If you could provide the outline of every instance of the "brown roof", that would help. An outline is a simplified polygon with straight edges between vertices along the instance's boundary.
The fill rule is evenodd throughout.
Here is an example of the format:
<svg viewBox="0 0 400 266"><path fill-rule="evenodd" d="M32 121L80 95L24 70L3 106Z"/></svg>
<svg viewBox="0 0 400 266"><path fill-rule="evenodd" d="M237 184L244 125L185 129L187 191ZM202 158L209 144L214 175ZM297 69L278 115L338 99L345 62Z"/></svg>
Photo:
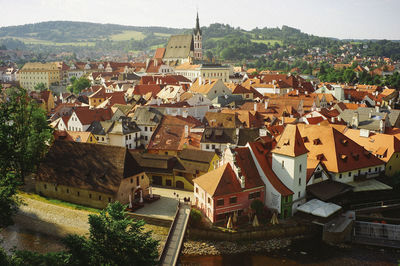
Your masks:
<svg viewBox="0 0 400 266"><path fill-rule="evenodd" d="M304 144L303 140L298 129L296 125L287 125L277 144L275 148L272 152L275 153L292 157L296 157L309 152L308 151Z"/></svg>
<svg viewBox="0 0 400 266"><path fill-rule="evenodd" d="M326 168L329 172L340 173L384 164L385 163L371 154L361 146L331 126L323 126L299 124L297 126L303 138L304 145L309 151L308 156L308 160L317 160L322 157L321 163L324 164Z"/></svg>
<svg viewBox="0 0 400 266"><path fill-rule="evenodd" d="M362 146L367 150L371 152L372 154L382 156L380 157L383 161L388 162L389 160L395 152L400 152L400 141L395 135L391 135L378 133L370 133L369 137L360 136L360 130L354 129L347 129L344 134L348 137L353 140L357 143Z"/></svg>
<svg viewBox="0 0 400 266"><path fill-rule="evenodd" d="M92 123L94 121L101 121L110 120L112 116L112 112L110 108L104 109L103 108L97 109L82 108L78 108L74 111L82 124L83 125L88 125Z"/></svg>
<svg viewBox="0 0 400 266"><path fill-rule="evenodd" d="M156 50L153 58L158 59L162 59L164 55L165 51L165 48L157 48Z"/></svg>
<svg viewBox="0 0 400 266"><path fill-rule="evenodd" d="M228 163L220 167L201 176L197 178L193 179L193 182L197 184L209 194L213 197L217 196L221 196L229 194L237 193L242 191L240 184L230 164Z"/></svg>
<svg viewBox="0 0 400 266"><path fill-rule="evenodd" d="M68 186L111 194L117 193L119 187L122 179L130 177L143 171L125 148L115 146L61 141L55 141L43 162L39 165L37 180Z"/></svg>
<svg viewBox="0 0 400 266"><path fill-rule="evenodd" d="M264 184L260 176L252 156L249 148L247 147L241 147L239 148L235 148L234 151L236 160L236 164L241 170L241 174L245 176L245 189L249 189L257 187L264 186Z"/></svg>

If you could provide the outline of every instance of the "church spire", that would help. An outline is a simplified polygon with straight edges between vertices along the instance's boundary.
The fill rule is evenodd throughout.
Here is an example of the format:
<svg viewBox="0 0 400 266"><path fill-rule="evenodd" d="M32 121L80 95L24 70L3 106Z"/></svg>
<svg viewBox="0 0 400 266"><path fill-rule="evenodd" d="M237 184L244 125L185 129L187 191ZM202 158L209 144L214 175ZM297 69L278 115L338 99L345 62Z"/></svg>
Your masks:
<svg viewBox="0 0 400 266"><path fill-rule="evenodd" d="M199 18L198 13L197 11L196 24L196 28L194 29L194 33L196 36L199 31L200 35L202 34L199 23Z"/></svg>

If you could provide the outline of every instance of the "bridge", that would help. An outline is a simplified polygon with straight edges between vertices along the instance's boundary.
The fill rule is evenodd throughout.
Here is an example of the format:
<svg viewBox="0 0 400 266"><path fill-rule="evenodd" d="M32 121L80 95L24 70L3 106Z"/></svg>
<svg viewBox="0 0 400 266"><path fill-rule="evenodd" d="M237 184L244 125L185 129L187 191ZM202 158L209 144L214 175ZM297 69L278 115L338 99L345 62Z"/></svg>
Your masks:
<svg viewBox="0 0 400 266"><path fill-rule="evenodd" d="M361 244L389 247L396 248L400 248L400 225L385 224L366 222L359 221L355 221L353 229L353 242Z"/></svg>
<svg viewBox="0 0 400 266"><path fill-rule="evenodd" d="M189 204L179 202L175 216L174 220L170 228L167 239L159 260L161 265L165 265L172 266L176 265L180 252L188 222L191 208Z"/></svg>

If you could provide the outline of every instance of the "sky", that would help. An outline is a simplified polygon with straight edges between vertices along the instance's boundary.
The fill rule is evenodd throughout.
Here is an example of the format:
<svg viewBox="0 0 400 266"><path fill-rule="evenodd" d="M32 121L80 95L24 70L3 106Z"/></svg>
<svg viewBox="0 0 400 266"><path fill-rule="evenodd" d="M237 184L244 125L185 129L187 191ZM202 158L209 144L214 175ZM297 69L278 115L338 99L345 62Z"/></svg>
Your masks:
<svg viewBox="0 0 400 266"><path fill-rule="evenodd" d="M136 26L161 26L179 28L191 28L195 26L196 9L198 10L201 26L207 26L212 23L222 23L248 30L255 28L290 26L299 29L303 32L319 36L332 37L343 39L389 39L400 40L400 21L398 15L400 8L400 0L254 0L250 1L234 0L117 0L0 0L0 27L57 20L82 21L101 23L109 23Z"/></svg>

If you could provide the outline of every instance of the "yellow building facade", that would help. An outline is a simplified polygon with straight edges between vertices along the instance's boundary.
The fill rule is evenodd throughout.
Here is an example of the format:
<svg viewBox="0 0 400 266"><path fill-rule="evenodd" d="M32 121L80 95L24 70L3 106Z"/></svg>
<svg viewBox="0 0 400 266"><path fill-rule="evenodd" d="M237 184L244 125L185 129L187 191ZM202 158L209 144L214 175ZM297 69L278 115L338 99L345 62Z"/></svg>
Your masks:
<svg viewBox="0 0 400 266"><path fill-rule="evenodd" d="M60 84L62 77L62 73L59 62L42 63L26 63L18 73L18 77L21 87L29 90L33 90L36 85L40 83L44 83L47 89L52 85L56 85Z"/></svg>

